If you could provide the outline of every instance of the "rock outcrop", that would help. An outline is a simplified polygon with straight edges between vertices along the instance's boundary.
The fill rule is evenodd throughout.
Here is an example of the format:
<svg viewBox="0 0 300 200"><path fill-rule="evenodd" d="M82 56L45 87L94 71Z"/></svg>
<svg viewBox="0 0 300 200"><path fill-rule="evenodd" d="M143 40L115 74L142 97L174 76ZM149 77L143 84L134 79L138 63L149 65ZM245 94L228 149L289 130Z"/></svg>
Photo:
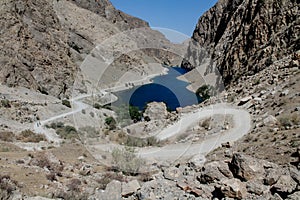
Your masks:
<svg viewBox="0 0 300 200"><path fill-rule="evenodd" d="M200 18L193 34L189 49L186 58L182 64L183 67L193 68L199 66L207 57L212 59L212 63L207 69L211 68L213 62L222 76L225 86L237 80L243 75L252 75L271 65L273 63L294 52L299 49L299 34L300 14L298 1L287 1L281 0L276 2L269 0L238 0L234 1L226 0L220 0L215 6L208 11Z"/></svg>
<svg viewBox="0 0 300 200"><path fill-rule="evenodd" d="M114 8L112 4L107 0L95 1L90 0L86 1L75 0L71 1L63 0L59 1L43 0L16 1L8 0L0 1L1 30L0 49L0 82L13 87L18 86L23 86L40 92L58 97L65 97L70 96L74 82L77 77L82 62L98 44L115 35L122 35L121 32L142 28L139 32L139 37L134 36L128 41L122 41L127 45L132 45L133 52L115 52L115 63L119 66L125 66L125 71L134 66L141 66L149 61L155 63L171 63L176 55L168 50L175 46L169 42L160 32L150 29L148 23L140 19L128 15ZM155 43L152 45L148 45L153 49L141 49L147 43ZM158 49L154 44L159 44ZM134 52L137 48L138 52Z"/></svg>
<svg viewBox="0 0 300 200"><path fill-rule="evenodd" d="M68 35L61 26L52 6L52 1L41 0L33 1L18 1L6 0L0 2L0 14L1 18L0 23L1 27L0 56L1 63L0 74L0 82L12 86L22 86L36 90L46 94L51 94L58 96L67 92L74 79L74 73L78 68L72 61L70 57L70 52L68 44Z"/></svg>
<svg viewBox="0 0 300 200"><path fill-rule="evenodd" d="M240 153L235 153L231 159L231 163L226 163L222 161L206 162L204 166L199 168L191 166L187 163L183 163L167 168L163 168L161 172L153 176L153 180L141 183L141 187L135 180L128 183L123 183L124 190L122 194L130 199L138 198L139 199L155 199L159 198L164 199L169 199L175 197L180 197L180 199L225 199L229 198L236 199L284 199L288 198L292 199L299 194L299 184L295 175L290 172L298 170L294 167L282 167L264 160L257 159ZM244 174L252 174L251 179L247 180L236 172L240 171ZM270 169L273 175L278 177L272 182L263 181L270 178ZM116 184L113 180L107 187L108 192L112 184ZM237 164L236 168L230 167ZM130 187L128 185L136 185ZM120 187L119 185L116 189Z"/></svg>
<svg viewBox="0 0 300 200"><path fill-rule="evenodd" d="M143 115L151 120L157 120L159 121L164 120L166 119L168 114L167 109L167 107L165 103L161 102L152 102L148 104L147 103L147 107Z"/></svg>

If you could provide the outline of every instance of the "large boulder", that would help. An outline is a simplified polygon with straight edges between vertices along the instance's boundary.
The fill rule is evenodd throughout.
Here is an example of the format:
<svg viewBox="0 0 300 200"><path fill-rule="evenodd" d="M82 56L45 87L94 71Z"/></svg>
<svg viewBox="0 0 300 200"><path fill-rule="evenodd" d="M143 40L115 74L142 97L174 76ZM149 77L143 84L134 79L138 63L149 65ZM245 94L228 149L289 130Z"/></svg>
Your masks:
<svg viewBox="0 0 300 200"><path fill-rule="evenodd" d="M263 195L263 194L268 192L270 188L270 186L267 186L260 182L259 181L251 180L246 183L246 187L248 192L256 195Z"/></svg>
<svg viewBox="0 0 300 200"><path fill-rule="evenodd" d="M145 118L148 117L151 119L149 120L162 120L166 119L168 114L166 104L162 102L154 102L147 104L147 107L144 113L144 116Z"/></svg>
<svg viewBox="0 0 300 200"><path fill-rule="evenodd" d="M274 116L270 115L264 119L263 122L265 126L271 127L277 124L279 122L277 120Z"/></svg>
<svg viewBox="0 0 300 200"><path fill-rule="evenodd" d="M265 172L263 164L260 160L255 159L249 156L244 155L237 153L235 153L230 164L230 166L231 170L235 177L236 177L244 181L248 181L252 179L257 179L262 178Z"/></svg>
<svg viewBox="0 0 300 200"><path fill-rule="evenodd" d="M229 166L222 162L213 161L215 162L213 162L207 163L202 169L202 171L200 177L198 178L201 183L213 183L213 182L222 180L228 178L233 178L233 177L228 167Z"/></svg>
<svg viewBox="0 0 300 200"><path fill-rule="evenodd" d="M278 180L281 174L282 173L278 173L280 172L276 169L270 168L272 169L267 169L266 172L264 180L264 184L271 186L275 184Z"/></svg>
<svg viewBox="0 0 300 200"><path fill-rule="evenodd" d="M182 176L182 172L180 171L181 170L175 167L170 167L172 168L168 168L164 170L164 177L169 180L179 180L183 178Z"/></svg>
<svg viewBox="0 0 300 200"><path fill-rule="evenodd" d="M293 180L297 182L298 185L300 185L300 171L293 167L290 167L289 170L290 175L293 179Z"/></svg>
<svg viewBox="0 0 300 200"><path fill-rule="evenodd" d="M221 190L222 194L226 197L238 199L244 199L246 198L248 194L247 192L245 183L242 182L238 179L232 178L234 179L227 179L221 182Z"/></svg>
<svg viewBox="0 0 300 200"><path fill-rule="evenodd" d="M97 198L100 198L102 200L119 200L123 197L121 197L122 191L122 183L118 181L114 180L107 184L105 191Z"/></svg>
<svg viewBox="0 0 300 200"><path fill-rule="evenodd" d="M122 186L122 196L125 197L129 196L135 193L141 188L139 182L136 180L132 180L134 181L131 181L127 183L123 183Z"/></svg>
<svg viewBox="0 0 300 200"><path fill-rule="evenodd" d="M296 189L297 185L297 183L290 177L292 176L286 175L282 175L278 180L273 186L271 190L279 194L290 194Z"/></svg>
<svg viewBox="0 0 300 200"><path fill-rule="evenodd" d="M241 106L245 104L251 100L252 98L252 96L250 96L242 98L238 104L238 106Z"/></svg>

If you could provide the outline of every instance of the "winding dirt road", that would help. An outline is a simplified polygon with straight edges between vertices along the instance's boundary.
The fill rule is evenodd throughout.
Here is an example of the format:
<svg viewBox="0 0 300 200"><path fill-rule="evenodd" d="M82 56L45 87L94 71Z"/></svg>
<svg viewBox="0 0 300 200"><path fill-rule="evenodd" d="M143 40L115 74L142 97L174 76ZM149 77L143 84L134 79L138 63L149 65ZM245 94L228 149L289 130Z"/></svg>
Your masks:
<svg viewBox="0 0 300 200"><path fill-rule="evenodd" d="M233 118L233 128L228 130L205 137L201 142L193 143L182 143L167 145L163 147L155 147L137 148L137 154L143 158L158 161L174 161L183 158L192 157L196 155L204 157L208 153L218 147L223 143L235 141L237 140L249 132L251 128L251 116L247 111L240 109L234 108L230 105L226 104L217 104L195 110L194 112L183 115L179 121L172 125L164 129L156 135L156 139L163 140L182 134L187 130L187 128L205 118L207 118L217 114L220 115L231 115ZM84 98L91 96L91 94L88 94L79 96L70 100L73 106L73 110L69 112L58 115L34 124L34 128L35 132L43 134L47 137L47 139L56 143L60 143L61 139L54 133L45 128L44 125L50 122L82 111L90 106L80 101ZM111 144L93 145L92 148L104 151L111 151L115 148L121 148L121 145ZM96 158L100 156L95 155Z"/></svg>
<svg viewBox="0 0 300 200"><path fill-rule="evenodd" d="M184 132L191 125L198 122L202 119L210 117L217 114L220 115L231 115L233 118L233 128L223 132L218 133L205 137L201 142L193 143L185 143L173 144L158 148L153 147L149 148L139 149L139 155L144 158L159 160L164 160L173 161L179 159L183 157L191 157L196 155L200 155L205 156L206 154L220 146L223 143L235 141L239 139L250 131L251 127L251 116L247 111L240 109L233 108L227 104L217 104L204 108L202 108L193 113L188 114L184 116L175 124L161 131L156 137L161 140L165 140L166 139L180 134Z"/></svg>
<svg viewBox="0 0 300 200"><path fill-rule="evenodd" d="M196 161L201 164L205 161L203 158L210 152L218 147L223 143L236 141L237 140L248 133L251 128L251 117L249 113L245 110L234 108L230 105L226 104L216 104L211 106L199 109L191 113L185 115L176 123L166 128L156 135L157 139L164 140L177 135L184 133L188 127L198 122L202 119L210 117L217 114L220 115L231 115L233 119L233 128L226 131L221 132L205 137L202 141L195 143L190 142L188 143L179 143L175 144L167 145L163 147L156 147L136 148L137 154L141 157L152 162L160 161L164 161L173 162L177 160L191 158L195 156L203 160ZM115 148L120 148L122 145L110 144L104 144L100 145L93 145L92 148L97 151L98 150L111 152ZM101 157L95 156L99 158Z"/></svg>

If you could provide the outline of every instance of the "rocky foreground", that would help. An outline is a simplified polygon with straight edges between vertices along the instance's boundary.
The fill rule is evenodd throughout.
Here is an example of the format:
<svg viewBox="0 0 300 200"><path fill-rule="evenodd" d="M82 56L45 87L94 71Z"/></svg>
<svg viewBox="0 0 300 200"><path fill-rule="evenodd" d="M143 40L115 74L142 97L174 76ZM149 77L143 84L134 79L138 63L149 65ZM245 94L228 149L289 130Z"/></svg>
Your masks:
<svg viewBox="0 0 300 200"><path fill-rule="evenodd" d="M229 198L236 199L297 199L300 195L299 187L300 179L300 172L296 167L292 166L286 168L267 161L258 159L238 153L232 155L228 155L226 160L220 161L207 162L204 166L197 166L192 162L183 165L179 164L173 167L161 167L161 171L152 177L151 180L141 185L135 180L124 183L117 181L110 182L107 186L105 192L95 196L95 199L111 199L113 194L118 200L122 198L127 199L215 199ZM294 153L299 155L299 151Z"/></svg>

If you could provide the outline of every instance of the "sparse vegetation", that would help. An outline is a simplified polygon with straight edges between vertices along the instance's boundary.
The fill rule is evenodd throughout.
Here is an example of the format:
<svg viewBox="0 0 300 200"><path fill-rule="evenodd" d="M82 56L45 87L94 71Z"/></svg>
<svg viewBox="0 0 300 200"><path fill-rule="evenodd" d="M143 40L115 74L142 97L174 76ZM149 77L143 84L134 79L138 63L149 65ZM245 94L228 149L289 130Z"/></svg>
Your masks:
<svg viewBox="0 0 300 200"><path fill-rule="evenodd" d="M2 99L1 102L1 106L6 108L10 108L11 106L10 101L6 99Z"/></svg>
<svg viewBox="0 0 300 200"><path fill-rule="evenodd" d="M47 128L58 129L59 128L63 128L64 127L64 123L62 122L53 123L55 122L51 123L50 125L46 125Z"/></svg>
<svg viewBox="0 0 300 200"><path fill-rule="evenodd" d="M56 130L56 132L61 138L66 139L78 139L79 137L78 131L77 131L75 127L68 125L65 126L62 122L59 122L55 123L51 123L50 126L46 126L47 128L51 128Z"/></svg>
<svg viewBox="0 0 300 200"><path fill-rule="evenodd" d="M196 94L200 96L203 100L207 100L208 99L212 96L215 95L216 91L214 87L210 85L204 85L200 87L199 87L196 92Z"/></svg>
<svg viewBox="0 0 300 200"><path fill-rule="evenodd" d="M135 137L128 135L127 136L125 140L125 144L126 146L135 147L140 147L153 146L157 146L159 145L159 141L154 137L142 138Z"/></svg>
<svg viewBox="0 0 300 200"><path fill-rule="evenodd" d="M67 186L70 191L72 191L79 192L80 190L81 181L78 179L74 178L73 180L72 178Z"/></svg>
<svg viewBox="0 0 300 200"><path fill-rule="evenodd" d="M122 145L125 145L129 147L141 147L156 146L160 146L161 144L155 137L151 137L143 138L135 137L131 135L125 133L121 131L116 131L114 132L110 132L110 140L113 141L114 141Z"/></svg>
<svg viewBox="0 0 300 200"><path fill-rule="evenodd" d="M63 199L82 200L87 200L88 198L88 194L86 192L82 192L81 189L82 182L78 179L76 178L72 178L67 185L68 189L68 191L67 192L62 190L58 192L58 194L54 197L58 198Z"/></svg>
<svg viewBox="0 0 300 200"><path fill-rule="evenodd" d="M99 109L101 109L102 106L98 103L95 103L94 106L94 108Z"/></svg>
<svg viewBox="0 0 300 200"><path fill-rule="evenodd" d="M295 113L291 115L291 122L295 125L300 125L300 115L296 113Z"/></svg>
<svg viewBox="0 0 300 200"><path fill-rule="evenodd" d="M56 174L52 172L48 174L46 174L46 176L47 180L52 181L50 182L57 181Z"/></svg>
<svg viewBox="0 0 300 200"><path fill-rule="evenodd" d="M16 188L17 182L12 180L11 180L10 176L6 175L0 175L0 199L9 199L9 197Z"/></svg>
<svg viewBox="0 0 300 200"><path fill-rule="evenodd" d="M132 121L136 123L136 122L141 121L143 115L139 108L131 105L130 106L122 105L114 109L117 114L117 117L118 121L122 127L126 126L132 123Z"/></svg>
<svg viewBox="0 0 300 200"><path fill-rule="evenodd" d="M68 107L71 108L71 104L69 100L65 99L61 101L63 102L62 103L63 105Z"/></svg>
<svg viewBox="0 0 300 200"><path fill-rule="evenodd" d="M205 119L203 122L202 120L201 126L207 130L211 127L210 126L211 118L209 118Z"/></svg>
<svg viewBox="0 0 300 200"><path fill-rule="evenodd" d="M68 125L61 128L58 128L56 131L57 134L64 139L76 139L74 138L78 139L79 137L78 133L75 127Z"/></svg>
<svg viewBox="0 0 300 200"><path fill-rule="evenodd" d="M100 135L100 131L95 128L95 127L94 127L89 126L85 127L78 129L80 130L80 134L83 135L84 135L90 138L94 138L99 136Z"/></svg>
<svg viewBox="0 0 300 200"><path fill-rule="evenodd" d="M10 148L6 147L1 147L0 152L9 152L10 150Z"/></svg>
<svg viewBox="0 0 300 200"><path fill-rule="evenodd" d="M46 154L42 153L40 153L38 154L33 156L32 160L30 161L30 165L38 166L38 167L42 168L46 168L51 172L56 174L60 174L64 167L62 163L58 163L52 162L51 161Z"/></svg>
<svg viewBox="0 0 300 200"><path fill-rule="evenodd" d="M38 143L42 141L46 141L47 140L44 135L40 134L37 134L30 130L26 130L22 131L19 135L17 135L16 139L19 140L23 142L27 142Z"/></svg>
<svg viewBox="0 0 300 200"><path fill-rule="evenodd" d="M286 115L282 116L278 119L280 123L281 126L285 127L289 127L295 125L299 125L300 123L300 118L298 114L295 113L291 115Z"/></svg>
<svg viewBox="0 0 300 200"><path fill-rule="evenodd" d="M7 142L13 142L13 141L15 137L15 136L12 132L8 131L4 131L0 132L0 140Z"/></svg>
<svg viewBox="0 0 300 200"><path fill-rule="evenodd" d="M134 122L141 121L142 117L142 113L140 111L138 107L130 105L129 108L129 113L131 118Z"/></svg>
<svg viewBox="0 0 300 200"><path fill-rule="evenodd" d="M108 125L109 129L109 130L113 130L116 129L116 124L117 124L115 119L112 117L108 117L105 119L105 123Z"/></svg>
<svg viewBox="0 0 300 200"><path fill-rule="evenodd" d="M97 183L99 184L99 188L104 190L105 189L107 184L111 182L113 180L117 180L121 182L125 181L124 180L124 176L118 173L112 172L114 173L108 172L106 173L104 173L102 177L99 179L97 179Z"/></svg>
<svg viewBox="0 0 300 200"><path fill-rule="evenodd" d="M118 171L120 171L127 175L137 175L139 172L141 167L144 165L145 161L142 159L136 156L134 152L134 149L129 147L125 147L124 149L119 149L115 148L112 153L113 161Z"/></svg>

